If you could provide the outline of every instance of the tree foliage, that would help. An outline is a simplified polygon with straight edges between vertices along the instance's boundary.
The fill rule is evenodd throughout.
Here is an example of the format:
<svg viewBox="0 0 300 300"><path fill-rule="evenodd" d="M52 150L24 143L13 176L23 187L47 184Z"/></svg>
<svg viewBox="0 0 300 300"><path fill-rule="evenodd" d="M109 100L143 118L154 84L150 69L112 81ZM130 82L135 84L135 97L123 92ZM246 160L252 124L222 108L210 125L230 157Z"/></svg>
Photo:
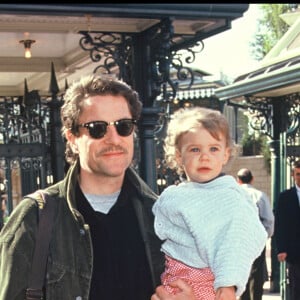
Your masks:
<svg viewBox="0 0 300 300"><path fill-rule="evenodd" d="M250 43L251 53L254 59L260 60L273 48L276 43L284 34L288 30L289 26L280 18L280 15L288 12L296 8L299 4L290 4L285 3L281 4L257 4L260 10L261 16L258 20L257 25L257 32L255 35L254 40Z"/></svg>
<svg viewBox="0 0 300 300"><path fill-rule="evenodd" d="M268 142L268 138L266 135L253 133L250 134L248 131L245 131L241 142L242 148L242 155L244 156L263 155L265 164L265 166L270 174L271 168L271 155L270 148Z"/></svg>

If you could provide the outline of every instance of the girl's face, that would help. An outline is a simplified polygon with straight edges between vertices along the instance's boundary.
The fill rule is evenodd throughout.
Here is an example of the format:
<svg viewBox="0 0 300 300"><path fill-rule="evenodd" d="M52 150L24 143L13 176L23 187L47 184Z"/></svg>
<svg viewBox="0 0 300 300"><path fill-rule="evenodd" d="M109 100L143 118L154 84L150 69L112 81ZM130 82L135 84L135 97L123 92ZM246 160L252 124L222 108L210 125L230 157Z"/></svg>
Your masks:
<svg viewBox="0 0 300 300"><path fill-rule="evenodd" d="M221 172L223 167L227 162L230 156L230 151L228 147L226 147L226 141L223 135L220 134L220 140L216 140L206 129L199 125L181 136L179 142L179 146L176 152L176 157L178 164L182 166L186 175L188 180L191 181L203 183L211 180L218 176Z"/></svg>

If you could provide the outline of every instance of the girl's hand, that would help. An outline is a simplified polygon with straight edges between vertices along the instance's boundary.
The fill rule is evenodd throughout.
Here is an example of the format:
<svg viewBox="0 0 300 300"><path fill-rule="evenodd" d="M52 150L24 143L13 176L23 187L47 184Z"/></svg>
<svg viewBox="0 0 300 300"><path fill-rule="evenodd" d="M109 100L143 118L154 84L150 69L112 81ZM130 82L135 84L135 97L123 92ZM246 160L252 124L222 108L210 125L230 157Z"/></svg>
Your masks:
<svg viewBox="0 0 300 300"><path fill-rule="evenodd" d="M180 279L179 279L169 284L173 287L176 287L180 289L180 292L176 293L176 295L171 294L167 292L163 285L157 287L156 289L156 293L152 295L151 300L196 300L195 296L194 296L192 288L187 283Z"/></svg>

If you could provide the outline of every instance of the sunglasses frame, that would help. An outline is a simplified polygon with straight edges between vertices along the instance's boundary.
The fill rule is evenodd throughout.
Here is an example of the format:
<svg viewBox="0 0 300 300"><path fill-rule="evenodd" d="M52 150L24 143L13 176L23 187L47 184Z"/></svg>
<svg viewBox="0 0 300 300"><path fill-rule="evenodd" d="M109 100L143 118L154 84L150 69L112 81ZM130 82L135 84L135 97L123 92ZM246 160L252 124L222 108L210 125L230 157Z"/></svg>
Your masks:
<svg viewBox="0 0 300 300"><path fill-rule="evenodd" d="M79 124L78 123L77 128L83 127L81 128L86 128L88 131L90 136L95 139L99 139L103 138L106 135L107 131L107 127L111 125L114 125L119 136L125 137L129 136L132 133L134 129L134 125L136 125L138 120L125 118L124 119L120 119L115 121L108 122L104 121L97 120L99 121L92 121L85 123ZM124 122L124 121L129 123L133 126L132 127L129 133L129 134L124 135L119 132L118 126ZM101 124L105 126L105 131L97 136L93 134L91 134L91 130L94 129L96 124Z"/></svg>

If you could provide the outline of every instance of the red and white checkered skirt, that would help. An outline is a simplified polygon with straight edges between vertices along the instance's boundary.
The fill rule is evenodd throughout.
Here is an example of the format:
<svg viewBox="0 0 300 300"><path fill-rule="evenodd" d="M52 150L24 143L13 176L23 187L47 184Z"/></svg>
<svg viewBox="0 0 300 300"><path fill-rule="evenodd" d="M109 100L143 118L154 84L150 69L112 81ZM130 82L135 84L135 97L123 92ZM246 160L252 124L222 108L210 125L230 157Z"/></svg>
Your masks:
<svg viewBox="0 0 300 300"><path fill-rule="evenodd" d="M214 280L214 276L210 268L193 268L188 266L183 263L168 256L166 256L165 269L164 273L161 275L161 279L162 283L168 291L170 293L175 294L178 292L178 288L171 287L168 283L169 283L177 279L182 279L186 282L192 287L197 300L215 300L215 292L213 286Z"/></svg>

